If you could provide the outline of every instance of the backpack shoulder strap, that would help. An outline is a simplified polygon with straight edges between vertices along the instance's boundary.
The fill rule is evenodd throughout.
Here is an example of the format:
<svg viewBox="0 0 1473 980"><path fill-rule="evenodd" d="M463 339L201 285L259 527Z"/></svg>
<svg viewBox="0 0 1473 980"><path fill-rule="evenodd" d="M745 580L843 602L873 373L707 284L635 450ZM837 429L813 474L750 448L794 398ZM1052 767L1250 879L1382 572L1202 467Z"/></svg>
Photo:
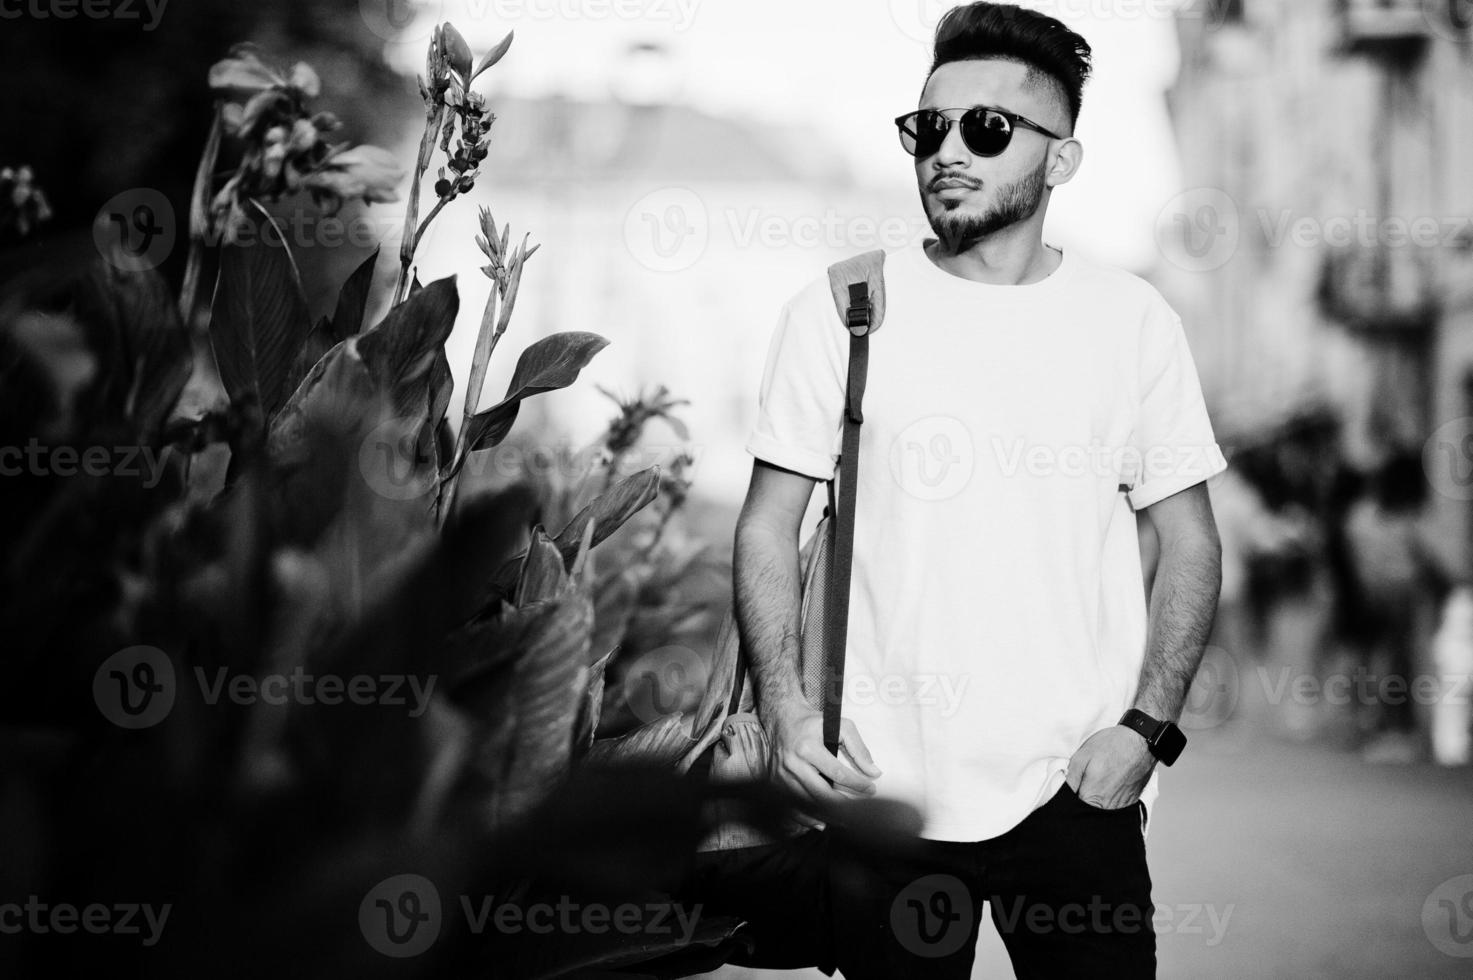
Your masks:
<svg viewBox="0 0 1473 980"><path fill-rule="evenodd" d="M841 737L842 694L845 669L849 600L855 519L860 426L863 422L862 405L868 367L869 337L883 321L885 305L883 277L884 251L875 250L829 266L828 275L838 315L850 333L846 399L836 501L834 480L828 480L829 514L837 512L824 608L823 655L824 662L823 741L828 750L837 756Z"/></svg>
<svg viewBox="0 0 1473 980"><path fill-rule="evenodd" d="M883 271L885 252L881 248L832 264L828 270L830 288L840 319L856 337L879 330L886 311ZM867 322L860 319L860 310L865 302L867 289L869 318Z"/></svg>

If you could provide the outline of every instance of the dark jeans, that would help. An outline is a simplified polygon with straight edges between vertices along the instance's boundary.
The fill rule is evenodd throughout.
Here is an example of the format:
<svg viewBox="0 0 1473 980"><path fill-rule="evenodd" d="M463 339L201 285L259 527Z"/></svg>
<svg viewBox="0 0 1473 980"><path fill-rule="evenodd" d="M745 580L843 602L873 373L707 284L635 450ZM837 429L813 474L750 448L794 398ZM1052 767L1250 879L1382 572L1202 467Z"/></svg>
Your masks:
<svg viewBox="0 0 1473 980"><path fill-rule="evenodd" d="M847 980L906 977L969 979L984 902L1006 946L1018 979L1069 977L1154 978L1155 939L1143 834L1144 804L1104 811L1085 803L1067 786L1004 835L978 842L919 841L902 851L881 853L839 831L810 832L783 844L704 856L688 899L703 902L703 915L734 914L748 920L755 943L754 955L736 961L769 969L819 965L827 974L837 967Z"/></svg>

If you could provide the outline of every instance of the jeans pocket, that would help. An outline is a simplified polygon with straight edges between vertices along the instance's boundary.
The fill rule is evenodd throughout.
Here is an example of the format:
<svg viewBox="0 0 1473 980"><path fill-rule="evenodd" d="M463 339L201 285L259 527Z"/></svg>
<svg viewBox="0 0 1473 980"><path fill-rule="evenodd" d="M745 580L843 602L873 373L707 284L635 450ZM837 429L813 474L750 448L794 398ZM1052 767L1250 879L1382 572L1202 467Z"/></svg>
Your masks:
<svg viewBox="0 0 1473 980"><path fill-rule="evenodd" d="M1100 807L1086 801L1066 783L1063 788L1076 804L1091 812L1109 815L1119 815L1133 812L1137 806L1143 806L1139 801L1135 804L1117 808L1108 808Z"/></svg>

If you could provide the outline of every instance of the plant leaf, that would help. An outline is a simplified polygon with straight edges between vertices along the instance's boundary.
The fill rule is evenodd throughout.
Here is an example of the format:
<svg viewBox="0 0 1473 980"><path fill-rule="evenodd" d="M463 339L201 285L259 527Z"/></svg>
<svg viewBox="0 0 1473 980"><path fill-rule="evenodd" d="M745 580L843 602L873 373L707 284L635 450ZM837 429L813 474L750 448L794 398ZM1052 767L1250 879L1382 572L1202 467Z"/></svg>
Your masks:
<svg viewBox="0 0 1473 980"><path fill-rule="evenodd" d="M587 678L587 650L593 617L591 601L576 591L538 606L539 614L524 636L525 645L513 669L509 694L498 706L511 723L499 722L497 736L480 746L479 761L494 785L490 807L493 824L501 825L528 812L565 776L571 761L573 733Z"/></svg>
<svg viewBox="0 0 1473 980"><path fill-rule="evenodd" d="M453 327L459 307L455 276L436 281L413 294L390 311L383 321L357 337L357 350L381 391L387 394L401 413L419 419L426 418L428 402L425 390L430 383L436 361L444 355L443 346Z"/></svg>
<svg viewBox="0 0 1473 980"><path fill-rule="evenodd" d="M568 573L561 555L551 539L540 525L533 529L533 540L524 557L521 574L513 602L518 607L553 598L561 594L568 580Z"/></svg>
<svg viewBox="0 0 1473 980"><path fill-rule="evenodd" d="M508 51L514 36L514 31L511 31L492 49L483 57L476 67L470 79L471 82L483 72L500 61Z"/></svg>
<svg viewBox="0 0 1473 980"><path fill-rule="evenodd" d="M615 531L632 516L657 497L659 484L659 466L652 466L630 476L596 498L576 514L568 524L554 539L566 560L571 561L575 557L583 536L584 525L591 521L595 526L591 546L596 546Z"/></svg>
<svg viewBox="0 0 1473 980"><path fill-rule="evenodd" d="M286 245L270 246L268 235L256 235L253 245L227 244L221 250L219 275L212 305L210 335L222 381L232 401L239 404L251 399L259 406L264 419L270 419L291 393L291 371L297 354L311 327L298 273ZM258 220L275 226L275 222L263 212ZM277 227L274 240L284 242L287 238Z"/></svg>
<svg viewBox="0 0 1473 980"><path fill-rule="evenodd" d="M576 380L580 371L609 342L604 337L588 332L575 331L558 333L536 342L522 352L508 387L507 395L500 403L472 417L467 444L470 451L492 448L505 438L516 418L521 400L532 395L567 387Z"/></svg>
<svg viewBox="0 0 1473 980"><path fill-rule="evenodd" d="M689 720L678 712L673 712L658 720L642 726L616 738L596 740L590 748L585 761L589 764L602 766L629 765L660 767L675 767L692 744L689 729Z"/></svg>
<svg viewBox="0 0 1473 980"><path fill-rule="evenodd" d="M377 246L345 281L339 293L334 313L331 320L331 337L335 342L357 334L361 331L380 250Z"/></svg>

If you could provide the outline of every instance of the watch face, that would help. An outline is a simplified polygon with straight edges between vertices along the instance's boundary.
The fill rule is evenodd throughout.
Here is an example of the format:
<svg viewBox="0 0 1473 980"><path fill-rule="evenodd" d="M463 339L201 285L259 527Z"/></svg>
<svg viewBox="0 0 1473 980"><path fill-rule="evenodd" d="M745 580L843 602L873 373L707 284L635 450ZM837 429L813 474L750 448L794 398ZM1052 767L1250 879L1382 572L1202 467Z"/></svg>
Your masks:
<svg viewBox="0 0 1473 980"><path fill-rule="evenodd" d="M1185 747L1187 741L1185 736L1175 724L1168 724L1164 725L1155 742L1155 753L1160 761L1168 765L1172 764L1177 758Z"/></svg>

